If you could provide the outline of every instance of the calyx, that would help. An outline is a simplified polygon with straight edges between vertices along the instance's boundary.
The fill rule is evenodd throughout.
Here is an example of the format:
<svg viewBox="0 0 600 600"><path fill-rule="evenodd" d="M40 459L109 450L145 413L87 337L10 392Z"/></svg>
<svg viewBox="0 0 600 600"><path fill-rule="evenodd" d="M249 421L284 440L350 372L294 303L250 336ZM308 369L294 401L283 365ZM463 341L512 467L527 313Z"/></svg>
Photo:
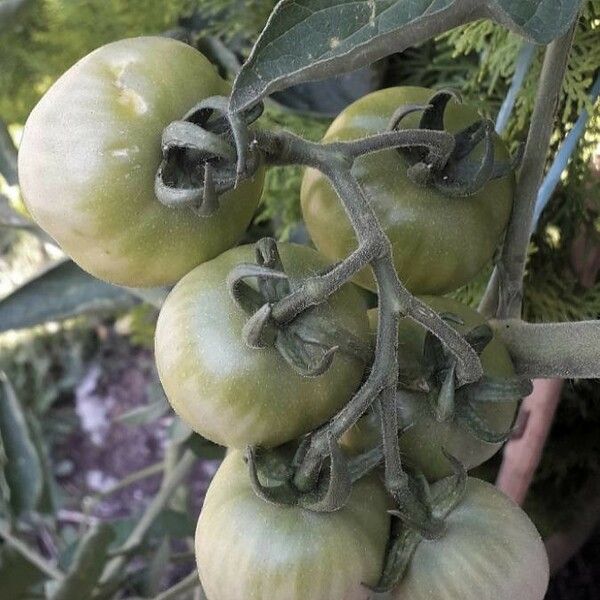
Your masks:
<svg viewBox="0 0 600 600"><path fill-rule="evenodd" d="M230 273L227 281L230 293L234 300L249 316L242 333L247 344L254 348L275 347L288 364L302 376L317 377L326 372L332 364L336 353L340 352L353 357L362 362L368 362L372 349L352 333L337 323L326 304L307 309L290 321L279 323L272 317L272 306L295 290L303 282L291 280L287 275L275 242L272 238L264 238L256 243L256 263L243 263L236 266ZM257 289L247 283L247 279L256 279Z"/></svg>
<svg viewBox="0 0 600 600"><path fill-rule="evenodd" d="M248 145L248 125L258 118L262 111L262 104L258 104L253 110L240 115L230 115L227 106L227 98L217 96L204 99L184 115L181 120L170 123L163 131L161 147L163 157L155 177L155 194L159 201L169 207L191 207L199 216L208 217L219 208L218 199L220 195L236 187L240 179L251 177L260 165L260 155Z"/></svg>
<svg viewBox="0 0 600 600"><path fill-rule="evenodd" d="M498 160L495 156L494 145L494 124L488 119L480 119L454 135L454 147L444 161L432 160L431 150L424 147L397 148L397 150L409 164L407 174L412 181L419 185L434 187L447 196L467 196L477 193L490 181L505 176L517 166L521 157L519 152L511 161ZM419 129L444 131L444 112L451 98L461 103L461 99L457 92L450 90L441 90L433 95L427 105L408 105L399 107L390 120L389 129L398 129L403 119L408 115L415 112L422 112ZM478 159L473 157L474 149L483 141L483 155Z"/></svg>
<svg viewBox="0 0 600 600"><path fill-rule="evenodd" d="M514 402L531 393L532 387L531 381L517 377L496 378L485 375L479 381L457 388L455 379L456 359L443 345L436 336L428 332L425 338L422 361L425 367L425 376L419 381L419 385L411 386L425 394L435 418L440 422L444 422L454 420L466 428L473 437L488 443L500 443L506 440L512 432L512 428L507 431L494 431L479 413L479 407L485 403ZM466 339L479 355L493 338L492 328L485 324L475 327L464 335ZM439 315L447 321L463 324L457 316L448 313ZM402 388L398 392L401 397Z"/></svg>
<svg viewBox="0 0 600 600"><path fill-rule="evenodd" d="M385 559L383 571L377 586L372 590L375 594L372 598L381 600L390 598L389 592L398 585L406 572L411 559L419 543L424 539L432 539L427 531L421 530L413 524L407 523L402 514L395 511L389 513L395 518L392 523L392 532ZM424 506L425 511L429 514L432 521L443 523L446 518L461 502L466 490L467 476L464 466L455 458L445 453L453 468L454 474L437 482L430 486L425 477L416 471L410 474L411 483ZM439 538L445 534L445 528L439 531Z"/></svg>

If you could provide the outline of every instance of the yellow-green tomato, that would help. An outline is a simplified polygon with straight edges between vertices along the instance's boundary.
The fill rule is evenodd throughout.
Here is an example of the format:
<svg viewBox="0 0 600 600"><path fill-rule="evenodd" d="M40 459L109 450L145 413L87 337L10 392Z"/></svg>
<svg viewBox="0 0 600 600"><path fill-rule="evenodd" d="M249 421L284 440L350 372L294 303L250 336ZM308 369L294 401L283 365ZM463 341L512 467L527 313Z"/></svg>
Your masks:
<svg viewBox="0 0 600 600"><path fill-rule="evenodd" d="M479 439L461 423L454 418L441 422L437 420L425 394L400 389L397 396L398 415L401 426L411 425L399 438L400 449L406 460L421 470L433 482L452 473L452 467L444 454L444 450L460 460L467 470L482 464L499 450L501 443L488 443ZM399 327L399 346L398 355L401 373L405 367L412 372L421 360L426 330L408 318L402 318ZM507 432L512 426L519 398L513 401L476 404L476 412L489 429L499 433ZM464 321L464 325L449 322L459 332L464 333L485 322L484 318L473 309L451 298L435 297L422 297L423 301L439 313L452 313ZM514 370L508 351L498 339L493 338L483 351L480 357L485 375L498 378L514 376ZM379 420L375 413L368 413L343 438L344 444L354 451L362 451L378 443L380 436ZM371 310L369 314L372 326L376 328L377 310Z"/></svg>
<svg viewBox="0 0 600 600"><path fill-rule="evenodd" d="M417 547L404 578L392 595L393 600L542 600L546 592L549 578L549 565L544 545L537 530L524 511L491 484L469 477L465 497L446 519L446 533L438 540L422 540Z"/></svg>
<svg viewBox="0 0 600 600"><path fill-rule="evenodd" d="M161 139L163 129L171 122L180 118L199 101L211 96L229 94L229 87L203 55L188 45L172 39L157 37L140 37L111 43L94 51L79 61L58 79L33 110L26 123L19 153L19 177L25 202L32 216L82 268L101 279L128 286L152 286L173 283L194 267L233 246L244 232L258 203L262 189L263 171L220 198L220 208L210 217L200 217L190 208L169 208L158 202L154 192L155 174L162 158Z"/></svg>
<svg viewBox="0 0 600 600"><path fill-rule="evenodd" d="M158 371L166 394L175 411L198 433L219 444L240 448L252 445L271 447L296 438L328 420L347 402L360 383L366 365L358 359L341 351L337 352L329 369L324 374L314 377L305 377L297 373L272 346L259 349L248 347L242 336L242 330L249 317L233 300L226 285L226 276L237 264L254 262L254 247L249 245L235 248L194 269L177 284L165 301L158 319L155 342ZM356 287L348 283L331 296L323 308L339 325L365 342L369 341L368 321L364 299ZM293 282L315 273L327 266L327 261L310 247L279 243L279 250L285 271Z"/></svg>
<svg viewBox="0 0 600 600"><path fill-rule="evenodd" d="M515 177L511 175L490 182L478 193L465 197L448 197L431 187L418 186L409 179L406 172L409 165L394 148L364 156L356 160L353 169L392 244L394 262L400 278L414 294L442 294L462 286L473 278L491 258L506 227L511 211ZM307 169L302 183L301 194L302 211L310 236L319 250L332 261L341 260L357 247L356 237L339 199L325 176L315 169ZM418 87L395 87L374 92L351 104L334 120L324 138L323 142L346 141L384 132L395 110L405 104L426 104L435 91ZM454 134L480 118L474 108L451 101L444 115L446 129ZM375 283L370 270L364 269L355 278L356 283L374 291ZM401 128L417 127L420 115L414 113L401 121ZM496 158L507 160L506 146L496 137L495 142Z"/></svg>
<svg viewBox="0 0 600 600"><path fill-rule="evenodd" d="M334 513L319 513L301 508L270 504L256 496L251 486L247 468L240 451L235 451L226 457L209 487L196 529L196 556L200 579L208 600L367 600L371 594L363 584L374 586L380 577L390 526L388 511L390 505L384 488L377 476L369 476L355 483L347 504Z"/></svg>

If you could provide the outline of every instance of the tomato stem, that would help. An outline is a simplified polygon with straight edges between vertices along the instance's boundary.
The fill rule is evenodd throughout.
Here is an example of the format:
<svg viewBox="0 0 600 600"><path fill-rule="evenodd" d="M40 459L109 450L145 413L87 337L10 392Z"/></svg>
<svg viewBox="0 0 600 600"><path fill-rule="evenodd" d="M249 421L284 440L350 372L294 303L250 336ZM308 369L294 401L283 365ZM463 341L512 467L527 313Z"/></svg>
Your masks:
<svg viewBox="0 0 600 600"><path fill-rule="evenodd" d="M495 313L496 317L501 319L519 317L521 313L523 290L523 279L532 227L536 197L542 179L555 118L574 33L578 23L577 18L566 34L549 44L546 50L530 128L527 139L520 173L518 178L513 209L499 261L488 284L486 291L480 305L480 311L489 316Z"/></svg>

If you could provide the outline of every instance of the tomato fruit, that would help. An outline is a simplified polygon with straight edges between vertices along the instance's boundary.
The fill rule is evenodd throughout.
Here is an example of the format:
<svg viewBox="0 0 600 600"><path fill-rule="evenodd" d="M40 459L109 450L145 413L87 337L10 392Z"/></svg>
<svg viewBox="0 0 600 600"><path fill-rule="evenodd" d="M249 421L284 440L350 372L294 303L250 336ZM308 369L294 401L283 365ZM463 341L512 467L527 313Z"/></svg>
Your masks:
<svg viewBox="0 0 600 600"><path fill-rule="evenodd" d="M479 439L454 417L442 422L436 419L434 412L424 393L399 389L397 402L400 427L412 425L399 436L400 448L405 460L422 471L429 480L436 480L451 474L452 468L443 450L460 460L466 469L474 468L487 460L497 452L503 443L489 443ZM413 372L423 367L418 364L422 355L426 332L424 328L408 318L402 318L399 328L399 348L400 378L404 370ZM507 432L512 426L519 398L512 401L476 403L476 413L487 427L498 433ZM460 318L465 324L460 325L452 321L451 325L463 334L477 326L485 323L484 318L473 309L451 298L437 297L422 297L424 301L439 313L450 313ZM378 443L380 434L379 419L373 412L369 412L343 437L343 443L353 451L362 451ZM514 376L514 370L508 352L502 343L494 337L480 355L485 375L500 378ZM376 327L377 310L371 310L369 314L373 329Z"/></svg>
<svg viewBox="0 0 600 600"><path fill-rule="evenodd" d="M206 438L223 445L242 448L248 445L275 446L308 432L334 415L348 400L359 384L364 370L364 362L341 352L337 352L329 369L318 377L304 377L294 371L274 347L250 348L242 338L242 330L249 317L233 300L226 285L227 274L239 263L254 262L254 246L239 246L194 269L177 284L165 301L158 319L155 342L157 367L165 392L176 412L194 429ZM370 337L365 302L357 287L346 284L317 309L333 316L338 324L368 343ZM289 244L278 244L281 258L291 283L325 268L328 262L311 248Z"/></svg>
<svg viewBox="0 0 600 600"><path fill-rule="evenodd" d="M371 594L362 584L375 585L380 577L389 531L390 519L387 513L389 503L384 487L376 476L369 476L355 483L347 505L334 513L319 513L296 507L270 504L256 496L251 486L247 468L240 451L227 455L210 485L199 519L196 532L196 555L200 579L208 600L367 600Z"/></svg>
<svg viewBox="0 0 600 600"><path fill-rule="evenodd" d="M491 258L507 225L511 210L515 178L511 175L488 182L483 189L473 195L462 197L449 197L434 188L416 185L408 177L406 171L408 164L395 148L360 157L354 164L353 172L363 187L386 233L392 242L394 263L401 279L412 292L418 294L442 294L462 286L473 278ZM341 260L357 247L356 237L339 199L325 176L315 169L307 169L302 183L301 194L302 211L310 236L319 250L332 261ZM402 105L427 103L434 91L417 87L394 87L369 94L355 102L338 115L323 138L323 142L346 141L384 132L395 110ZM474 108L451 101L444 115L446 129L454 134L480 118ZM356 276L355 282L371 290L376 290L371 270L365 269ZM500 139L496 137L493 144L498 159L506 160L509 154ZM417 113L402 119L401 128L416 127L419 121Z"/></svg>
<svg viewBox="0 0 600 600"><path fill-rule="evenodd" d="M209 217L200 217L190 208L167 208L156 199L154 191L155 175L162 158L161 137L164 128L206 97L229 94L229 87L205 57L193 48L176 40L159 37L141 37L110 43L87 55L58 79L33 110L26 123L19 154L19 176L25 202L32 216L82 268L99 278L127 286L151 286L173 283L195 266L216 256L236 243L249 223L262 193L263 171L234 190L221 195L219 209Z"/></svg>
<svg viewBox="0 0 600 600"><path fill-rule="evenodd" d="M516 599L543 600L548 585L549 573L548 559L542 540L534 525L520 508L491 484L469 477L465 496L460 503L446 518L446 532L441 538L433 540L422 539L417 546L403 579L392 595L393 600L510 600Z"/></svg>

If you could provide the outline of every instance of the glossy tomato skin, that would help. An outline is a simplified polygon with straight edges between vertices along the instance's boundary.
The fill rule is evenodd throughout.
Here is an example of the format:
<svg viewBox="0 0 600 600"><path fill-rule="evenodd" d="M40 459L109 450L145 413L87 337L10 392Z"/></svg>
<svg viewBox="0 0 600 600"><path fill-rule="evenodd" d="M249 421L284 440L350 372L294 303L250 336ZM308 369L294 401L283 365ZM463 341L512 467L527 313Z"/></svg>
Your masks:
<svg viewBox="0 0 600 600"><path fill-rule="evenodd" d="M361 157L354 163L353 172L363 186L374 209L393 246L394 262L400 278L413 293L439 295L460 287L472 279L491 258L507 225L511 210L515 179L512 175L490 182L480 192L468 197L446 197L431 187L418 186L406 176L408 163L393 149ZM357 246L356 238L337 196L325 176L313 169L307 169L302 183L301 194L302 211L310 236L319 250L332 261L343 259ZM350 140L386 131L391 115L400 106L406 104L426 104L434 91L425 88L413 87L395 87L374 92L353 103L334 120L324 138L328 142ZM445 127L455 133L480 118L475 109L452 101L448 106L445 115ZM370 270L364 269L355 279L357 283L375 292L375 283ZM401 122L403 128L417 127L420 115L414 113ZM506 159L508 155L504 145L498 137L495 143L496 157Z"/></svg>
<svg viewBox="0 0 600 600"><path fill-rule="evenodd" d="M78 264L98 278L129 286L151 286L173 283L195 266L214 257L236 243L249 223L262 191L263 172L221 197L219 210L208 218L199 217L189 208L176 209L163 206L154 195L154 178L162 157L161 142L162 131L171 121L179 119L200 100L215 95L228 95L229 88L206 58L193 48L176 40L159 37L140 37L111 43L96 50L82 59L58 79L33 110L26 123L19 154L19 176L25 202L32 216Z"/></svg>
<svg viewBox="0 0 600 600"><path fill-rule="evenodd" d="M255 261L254 246L242 246L233 249L193 270L176 285L164 303L158 319L155 342L157 367L165 392L176 412L197 432L219 444L240 448L250 445L275 446L308 432L331 417L348 401L360 382L364 369L362 361L341 352L337 353L330 368L319 377L304 377L295 372L273 346L261 349L250 348L242 338L242 329L249 317L231 298L225 283L227 275L236 264ZM353 284L347 284L330 297L328 304L337 323L366 342L369 338L367 313L364 299ZM311 248L289 244L278 244L284 268L291 280L315 273L326 266L327 261Z"/></svg>
<svg viewBox="0 0 600 600"><path fill-rule="evenodd" d="M362 584L375 585L381 573L390 524L387 512L390 506L384 487L376 476L365 477L355 484L346 506L334 513L319 513L300 508L268 504L253 493L241 452L235 451L226 457L210 485L200 516L196 532L196 556L201 581L208 600L367 600L370 594Z"/></svg>
<svg viewBox="0 0 600 600"><path fill-rule="evenodd" d="M444 422L437 421L425 396L419 393L403 392L398 401L399 420L403 425L414 424L399 437L400 449L406 460L423 471L429 480L435 481L452 473L451 465L443 453L443 449L460 460L468 471L487 460L499 450L502 444L493 444L482 441L473 436L463 425L451 420ZM403 318L399 327L399 358L401 373L404 366L413 372L416 361L422 354L425 332L424 328L407 318ZM458 316L464 321L464 325L450 324L462 333L486 322L484 318L473 309L451 298L437 297L420 298L439 313L451 313ZM499 378L514 376L514 369L508 352L502 343L494 337L480 356L485 374ZM354 452L364 450L379 442L378 418L372 412L363 417L343 438L344 444ZM477 406L477 414L495 431L504 432L509 430L513 422L518 401L511 402L483 403ZM373 310L369 312L372 328L376 327L377 311Z"/></svg>
<svg viewBox="0 0 600 600"><path fill-rule="evenodd" d="M547 589L549 576L548 558L541 538L534 525L520 508L491 484L469 477L465 497L446 519L446 533L438 540L422 540L417 547L404 578L393 594L393 600L542 600Z"/></svg>

